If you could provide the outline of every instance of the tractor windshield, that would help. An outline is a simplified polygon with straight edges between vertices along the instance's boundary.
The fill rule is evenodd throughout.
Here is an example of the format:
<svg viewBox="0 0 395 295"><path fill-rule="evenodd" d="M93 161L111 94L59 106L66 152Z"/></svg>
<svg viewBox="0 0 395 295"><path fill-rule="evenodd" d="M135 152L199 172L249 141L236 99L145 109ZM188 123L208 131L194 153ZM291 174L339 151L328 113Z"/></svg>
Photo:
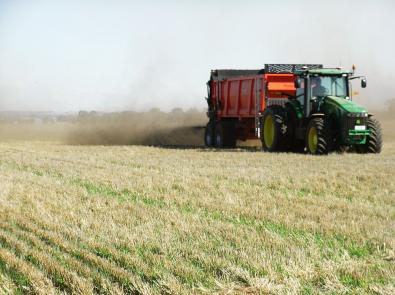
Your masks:
<svg viewBox="0 0 395 295"><path fill-rule="evenodd" d="M316 76L311 78L311 92L313 97L335 96L340 97L347 97L347 84L346 77L340 76Z"/></svg>

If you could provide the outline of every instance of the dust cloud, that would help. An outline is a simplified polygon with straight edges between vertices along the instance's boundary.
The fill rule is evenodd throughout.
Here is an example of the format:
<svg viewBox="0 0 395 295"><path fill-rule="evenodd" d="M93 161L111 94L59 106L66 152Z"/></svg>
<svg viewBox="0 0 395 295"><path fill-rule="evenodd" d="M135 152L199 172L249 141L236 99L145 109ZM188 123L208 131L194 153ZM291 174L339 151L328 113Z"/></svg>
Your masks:
<svg viewBox="0 0 395 295"><path fill-rule="evenodd" d="M207 120L205 114L196 110L192 110L185 112L180 109L167 113L157 110L153 110L149 112L126 112L100 115L92 114L80 114L78 120L74 125L65 139L67 144L112 145L127 145L132 144L136 145L175 146L201 146L203 143L203 126Z"/></svg>
<svg viewBox="0 0 395 295"><path fill-rule="evenodd" d="M163 112L158 109L154 109L148 112L124 112L116 113L80 112L76 115L60 115L56 116L49 114L14 114L0 120L0 141L23 140L55 141L72 145L137 145L160 146L203 146L204 127L207 120L205 112L194 109L186 111L175 109L170 112Z"/></svg>

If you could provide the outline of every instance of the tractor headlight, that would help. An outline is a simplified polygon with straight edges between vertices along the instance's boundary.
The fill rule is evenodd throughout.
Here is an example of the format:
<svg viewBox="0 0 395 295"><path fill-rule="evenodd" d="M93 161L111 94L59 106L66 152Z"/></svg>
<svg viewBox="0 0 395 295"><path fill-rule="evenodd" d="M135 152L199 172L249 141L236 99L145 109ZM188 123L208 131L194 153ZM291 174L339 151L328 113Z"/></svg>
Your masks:
<svg viewBox="0 0 395 295"><path fill-rule="evenodd" d="M366 113L348 113L347 115L348 117L357 118L364 118L368 116L368 114Z"/></svg>

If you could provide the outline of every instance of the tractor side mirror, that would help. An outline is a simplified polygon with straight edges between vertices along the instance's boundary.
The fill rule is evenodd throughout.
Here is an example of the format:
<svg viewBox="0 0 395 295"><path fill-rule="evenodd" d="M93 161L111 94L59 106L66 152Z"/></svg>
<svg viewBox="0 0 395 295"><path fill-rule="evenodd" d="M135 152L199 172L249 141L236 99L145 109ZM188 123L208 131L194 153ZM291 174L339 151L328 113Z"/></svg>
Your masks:
<svg viewBox="0 0 395 295"><path fill-rule="evenodd" d="M294 82L294 85L296 89L301 88L301 79L300 78L296 78Z"/></svg>
<svg viewBox="0 0 395 295"><path fill-rule="evenodd" d="M364 77L361 81L361 86L362 88L366 88L367 84L367 81Z"/></svg>

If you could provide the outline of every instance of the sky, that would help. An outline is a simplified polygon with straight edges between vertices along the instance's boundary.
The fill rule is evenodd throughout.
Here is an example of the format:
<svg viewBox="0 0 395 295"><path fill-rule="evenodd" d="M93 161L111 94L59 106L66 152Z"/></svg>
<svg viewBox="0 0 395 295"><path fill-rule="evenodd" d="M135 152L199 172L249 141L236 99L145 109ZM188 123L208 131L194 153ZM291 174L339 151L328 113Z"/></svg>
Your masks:
<svg viewBox="0 0 395 295"><path fill-rule="evenodd" d="M380 108L387 100L395 97L395 0L326 1L277 1L251 0L239 1L227 0L171 1L149 0L142 1L102 0L0 0L0 110L74 112L81 110L112 111L133 110L141 111L156 107L167 110L179 107L186 109L195 107L202 110L205 106L206 85L211 69L224 68L250 69L263 68L265 63L321 63L327 66L341 66L347 69L356 64L358 74L367 75L368 87L359 91L356 80L354 89L361 93L354 100L373 108Z"/></svg>

